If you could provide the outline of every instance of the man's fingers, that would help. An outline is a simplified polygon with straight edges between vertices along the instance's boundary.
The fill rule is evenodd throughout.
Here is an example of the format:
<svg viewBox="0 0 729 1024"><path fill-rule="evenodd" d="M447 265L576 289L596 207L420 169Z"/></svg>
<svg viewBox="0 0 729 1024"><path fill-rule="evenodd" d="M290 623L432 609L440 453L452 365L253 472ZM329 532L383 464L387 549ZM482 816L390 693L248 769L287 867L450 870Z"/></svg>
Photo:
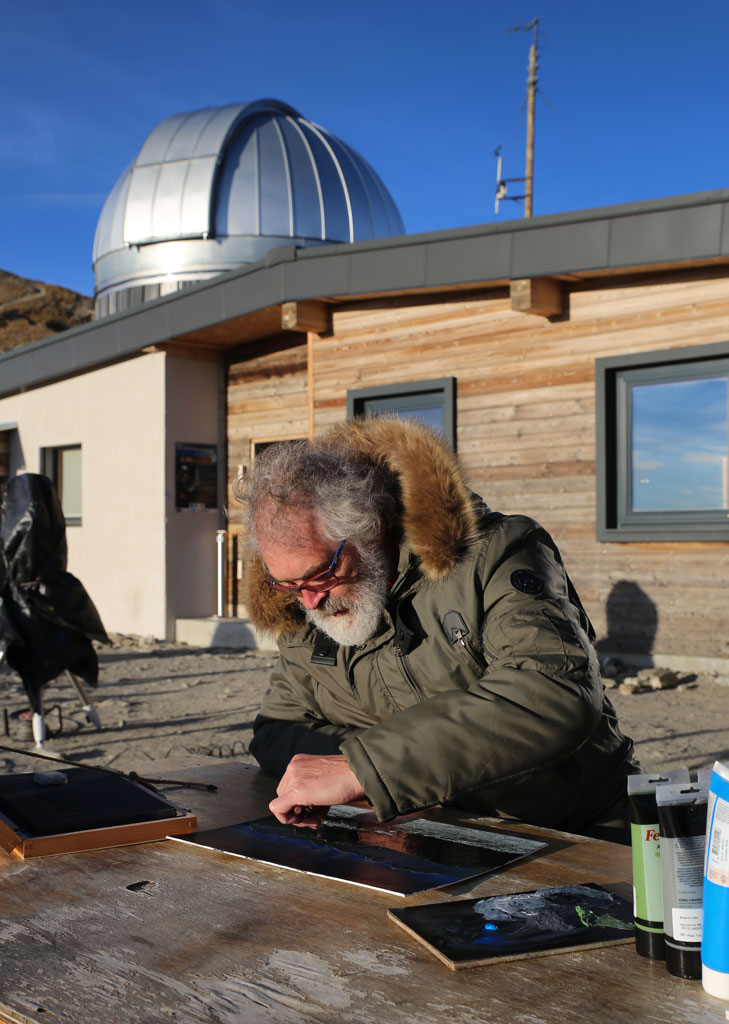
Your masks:
<svg viewBox="0 0 729 1024"><path fill-rule="evenodd" d="M281 823L316 828L321 822L328 812L328 807L307 805L298 802L289 794L284 794L271 801L268 808Z"/></svg>

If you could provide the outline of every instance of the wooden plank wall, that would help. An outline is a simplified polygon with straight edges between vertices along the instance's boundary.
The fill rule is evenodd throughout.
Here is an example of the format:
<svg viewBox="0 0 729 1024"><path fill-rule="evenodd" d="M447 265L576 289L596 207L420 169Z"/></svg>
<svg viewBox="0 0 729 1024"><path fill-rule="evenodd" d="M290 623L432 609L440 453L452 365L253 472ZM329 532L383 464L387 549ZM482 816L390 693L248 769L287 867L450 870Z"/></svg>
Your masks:
<svg viewBox="0 0 729 1024"><path fill-rule="evenodd" d="M729 270L716 268L569 283L566 314L552 320L512 311L507 289L428 298L403 297L334 307L332 335L315 341L313 359L315 433L346 417L346 389L454 375L457 379L457 445L474 488L497 510L534 515L554 534L600 638L615 650L615 622L639 623L624 647L712 658L729 658L729 637L725 627L729 580L729 545L704 543L598 543L595 539L595 399L594 362L597 357L725 341L729 335ZM306 375L304 345L270 354L236 367L229 400L231 452L242 462L246 437L278 420L281 430L296 421L305 434ZM278 373L295 355L302 365Z"/></svg>
<svg viewBox="0 0 729 1024"><path fill-rule="evenodd" d="M230 512L227 549L228 613L234 616L246 617L240 593L242 547L241 530L235 502L229 489L240 472L248 469L251 457L251 443L279 437L306 436L309 430L308 379L306 334L284 332L261 342L252 343L236 352L228 368L227 402L228 440L228 505Z"/></svg>

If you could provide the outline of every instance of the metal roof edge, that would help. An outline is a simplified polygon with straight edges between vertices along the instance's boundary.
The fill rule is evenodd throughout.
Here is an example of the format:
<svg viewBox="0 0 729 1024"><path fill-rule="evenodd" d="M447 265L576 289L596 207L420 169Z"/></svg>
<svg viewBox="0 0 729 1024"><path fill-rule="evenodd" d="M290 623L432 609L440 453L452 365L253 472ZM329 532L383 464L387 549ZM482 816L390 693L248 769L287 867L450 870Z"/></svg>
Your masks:
<svg viewBox="0 0 729 1024"><path fill-rule="evenodd" d="M0 397L141 352L146 347L287 301L425 289L452 288L459 285L572 272L587 272L729 256L729 241L724 230L724 204L729 203L729 188L616 205L360 242L302 248L288 245L271 251L261 260L120 313L61 332L0 354ZM716 220L706 213L712 205L720 208Z"/></svg>

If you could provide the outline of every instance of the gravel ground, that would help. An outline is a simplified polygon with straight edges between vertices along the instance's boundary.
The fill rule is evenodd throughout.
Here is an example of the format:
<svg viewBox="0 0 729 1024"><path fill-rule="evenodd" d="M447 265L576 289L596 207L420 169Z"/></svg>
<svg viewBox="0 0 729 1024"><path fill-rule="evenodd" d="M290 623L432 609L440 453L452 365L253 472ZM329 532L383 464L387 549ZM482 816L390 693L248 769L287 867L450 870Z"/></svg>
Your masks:
<svg viewBox="0 0 729 1024"><path fill-rule="evenodd" d="M52 732L61 722L61 732L46 739L45 749L78 763L133 767L143 773L144 763L161 757L202 754L254 763L248 752L252 724L275 660L271 653L197 648L117 635L112 646L99 648L100 676L98 689L88 693L102 723L98 730L88 721L72 683L63 676L43 689L47 723ZM729 760L729 677L682 674L679 688L625 692L636 685L624 683L610 691L624 731L634 738L639 756L646 770L711 767L716 759ZM5 665L0 665L0 702L9 735L0 735L0 745L21 751L34 749L27 722L18 717L29 708L18 675ZM1 749L0 772L36 771L42 763L23 754Z"/></svg>

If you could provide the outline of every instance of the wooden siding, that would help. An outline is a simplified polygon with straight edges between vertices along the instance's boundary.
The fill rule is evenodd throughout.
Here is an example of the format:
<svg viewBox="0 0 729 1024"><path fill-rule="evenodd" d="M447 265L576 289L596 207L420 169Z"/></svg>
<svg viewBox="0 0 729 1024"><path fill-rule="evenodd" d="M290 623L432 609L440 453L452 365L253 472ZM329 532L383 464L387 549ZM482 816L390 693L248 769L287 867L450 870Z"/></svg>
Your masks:
<svg viewBox="0 0 729 1024"><path fill-rule="evenodd" d="M244 617L245 611L239 591L243 545L239 516L230 488L236 477L250 467L252 442L307 435L309 430L309 391L306 335L292 333L285 332L237 350L227 372L228 499L230 512L227 551L227 598L229 615Z"/></svg>
<svg viewBox="0 0 729 1024"><path fill-rule="evenodd" d="M713 267L696 270L565 283L565 314L549 319L513 311L506 287L424 300L412 296L347 304L333 308L332 333L313 344L311 372L315 433L345 418L347 389L450 376L457 377L457 445L473 486L496 510L534 515L554 534L569 570L606 649L629 645L670 654L715 658L729 658L726 611L729 595L729 543L598 543L595 538L595 358L724 341L729 338L729 269ZM306 345L288 342L262 348L254 346L256 357L232 365L229 386L230 465L247 463L251 438L308 431ZM638 623L625 641L628 620Z"/></svg>

